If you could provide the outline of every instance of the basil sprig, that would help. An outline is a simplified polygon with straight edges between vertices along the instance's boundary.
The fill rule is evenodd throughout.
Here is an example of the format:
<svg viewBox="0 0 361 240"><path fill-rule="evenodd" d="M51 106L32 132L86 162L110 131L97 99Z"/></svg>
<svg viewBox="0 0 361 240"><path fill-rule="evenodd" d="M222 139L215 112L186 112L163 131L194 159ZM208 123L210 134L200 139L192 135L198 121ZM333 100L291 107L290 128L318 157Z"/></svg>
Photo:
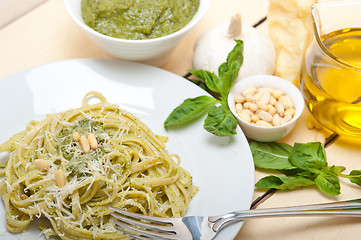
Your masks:
<svg viewBox="0 0 361 240"><path fill-rule="evenodd" d="M254 161L255 167L260 170L275 170L284 175L273 175L267 176L261 179L256 183L255 187L268 189L273 188L280 190L293 190L302 187L315 185L323 192L329 195L339 195L341 191L338 177L348 178L351 182L361 186L361 170L352 170L349 175L340 173L346 169L342 166L328 166L325 149L320 142L300 143L296 143L292 146L284 143L268 142L250 142L250 146Z"/></svg>
<svg viewBox="0 0 361 240"><path fill-rule="evenodd" d="M227 60L218 67L218 76L214 73L204 70L190 70L189 72L192 74L205 84L207 88L218 96L217 98L208 96L201 96L187 99L172 111L164 123L164 128L168 131L168 127L179 125L189 122L201 116L206 113L208 114L205 120L203 127L209 132L217 136L230 136L236 134L237 120L229 108L227 101L228 94L236 79L243 61L243 40L235 40L236 45L228 55Z"/></svg>

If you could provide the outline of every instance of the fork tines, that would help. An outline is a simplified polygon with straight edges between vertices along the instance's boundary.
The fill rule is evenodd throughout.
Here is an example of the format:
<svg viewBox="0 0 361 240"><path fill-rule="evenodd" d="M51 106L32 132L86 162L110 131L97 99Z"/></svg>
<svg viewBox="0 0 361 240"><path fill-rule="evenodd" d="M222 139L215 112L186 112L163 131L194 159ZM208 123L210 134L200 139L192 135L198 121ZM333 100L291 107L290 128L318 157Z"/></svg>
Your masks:
<svg viewBox="0 0 361 240"><path fill-rule="evenodd" d="M158 217L147 216L140 214L128 212L111 206L108 207L115 212L111 213L113 217L113 221L116 225L117 230L125 235L134 239L144 240L148 240L149 238L166 239L177 239L176 234L172 229L173 223L167 219Z"/></svg>

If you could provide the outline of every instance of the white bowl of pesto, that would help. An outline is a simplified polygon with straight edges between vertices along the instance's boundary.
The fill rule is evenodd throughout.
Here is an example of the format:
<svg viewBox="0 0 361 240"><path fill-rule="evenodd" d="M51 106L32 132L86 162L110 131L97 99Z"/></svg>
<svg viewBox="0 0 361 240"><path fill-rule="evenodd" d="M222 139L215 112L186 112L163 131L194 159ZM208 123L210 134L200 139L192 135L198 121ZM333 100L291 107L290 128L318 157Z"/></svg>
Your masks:
<svg viewBox="0 0 361 240"><path fill-rule="evenodd" d="M171 52L185 35L197 24L204 15L211 0L144 0L132 1L110 0L99 1L97 0L64 0L65 6L70 16L81 29L83 29L90 39L106 53L113 57L125 60L140 62L156 66L161 66L165 64Z"/></svg>

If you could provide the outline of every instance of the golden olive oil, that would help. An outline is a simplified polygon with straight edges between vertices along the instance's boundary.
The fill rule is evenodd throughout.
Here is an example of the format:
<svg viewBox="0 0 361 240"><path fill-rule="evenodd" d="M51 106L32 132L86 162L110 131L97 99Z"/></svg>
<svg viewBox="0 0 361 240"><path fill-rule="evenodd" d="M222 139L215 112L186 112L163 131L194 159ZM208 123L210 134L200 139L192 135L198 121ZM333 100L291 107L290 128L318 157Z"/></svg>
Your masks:
<svg viewBox="0 0 361 240"><path fill-rule="evenodd" d="M333 131L341 135L357 137L361 137L361 28L349 28L336 31L323 36L321 39L327 50L333 54L333 58L318 49L312 54L312 47L306 55L306 59L301 74L301 89L304 95L308 107L318 121Z"/></svg>

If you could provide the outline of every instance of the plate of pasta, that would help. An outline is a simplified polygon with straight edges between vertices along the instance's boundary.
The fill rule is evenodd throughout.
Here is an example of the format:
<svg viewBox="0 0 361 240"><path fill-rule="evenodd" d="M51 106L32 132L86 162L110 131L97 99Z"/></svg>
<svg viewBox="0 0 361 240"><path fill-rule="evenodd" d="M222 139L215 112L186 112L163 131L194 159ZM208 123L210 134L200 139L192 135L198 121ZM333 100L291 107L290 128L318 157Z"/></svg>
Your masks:
<svg viewBox="0 0 361 240"><path fill-rule="evenodd" d="M128 239L114 229L108 204L130 211L161 217L178 217L188 215L216 215L236 210L249 209L252 199L254 187L254 165L248 142L239 127L236 135L229 137L217 137L205 131L202 126L204 119L200 118L181 128L164 129L163 124L170 112L186 98L207 94L204 90L181 77L160 69L142 64L112 60L86 59L75 59L43 65L20 72L0 80L0 127L1 131L0 140L0 194L0 239ZM225 228L215 239L233 239L241 228L242 221Z"/></svg>

